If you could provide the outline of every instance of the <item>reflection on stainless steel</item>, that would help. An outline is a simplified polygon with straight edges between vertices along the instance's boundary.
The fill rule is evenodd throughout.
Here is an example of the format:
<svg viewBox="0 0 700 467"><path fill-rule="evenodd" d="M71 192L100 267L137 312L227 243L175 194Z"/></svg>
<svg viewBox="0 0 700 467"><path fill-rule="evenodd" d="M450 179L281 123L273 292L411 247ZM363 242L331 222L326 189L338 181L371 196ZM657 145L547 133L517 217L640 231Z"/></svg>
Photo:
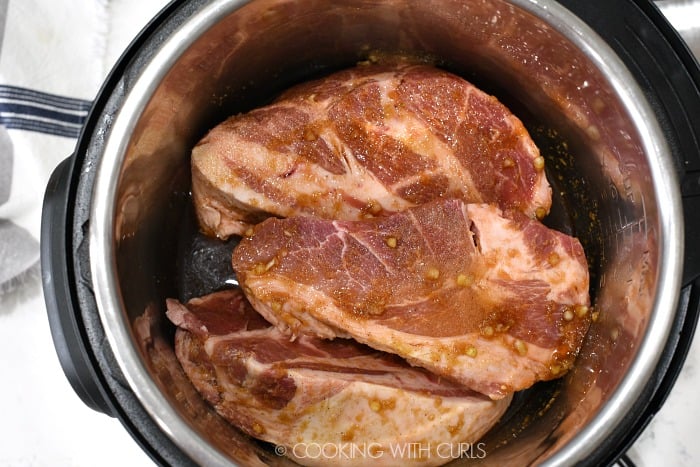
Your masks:
<svg viewBox="0 0 700 467"><path fill-rule="evenodd" d="M586 26L557 4L546 0L430 0L418 2L395 0L351 1L300 0L218 1L194 1L163 25L165 32L149 43L125 79L120 112L106 128L107 142L97 171L90 228L91 271L99 312L112 348L129 384L163 430L199 464L211 465L237 458L210 429L210 419L164 388L170 383L155 368L151 354L134 341L133 322L146 309L163 309L166 294L174 294L177 232L188 189L188 159L191 146L220 119L264 102L294 82L357 62L375 50L418 53L437 58L439 64L495 94L534 127L561 138L572 158L564 163L568 171L558 173L557 154L545 154L551 164L549 176L562 188L565 210L561 227L574 230L587 246L592 274L597 280L591 292L599 319L594 323L576 368L559 381L545 384L518 396L507 416L487 437L488 455L481 464L505 465L544 462L562 466L584 459L621 421L654 367L658 348L664 344L677 299L682 251L681 226L673 223L681 215L677 187L663 138L640 92L616 57ZM585 198L569 193L585 189Z"/></svg>
<svg viewBox="0 0 700 467"><path fill-rule="evenodd" d="M697 59L700 60L700 0L659 0L654 2L687 43L690 49Z"/></svg>
<svg viewBox="0 0 700 467"><path fill-rule="evenodd" d="M249 444L246 436L216 414L213 408L202 399L189 380L176 357L172 342L166 341L161 331L164 317L158 307L149 307L142 315L135 319L133 324L136 341L147 359L150 371L161 385L162 391L174 400L178 401L181 408L187 412L189 417L199 420L206 431L219 440L218 445L225 447L227 453L242 460L246 466L259 467L267 464L262 460L267 457L260 447Z"/></svg>

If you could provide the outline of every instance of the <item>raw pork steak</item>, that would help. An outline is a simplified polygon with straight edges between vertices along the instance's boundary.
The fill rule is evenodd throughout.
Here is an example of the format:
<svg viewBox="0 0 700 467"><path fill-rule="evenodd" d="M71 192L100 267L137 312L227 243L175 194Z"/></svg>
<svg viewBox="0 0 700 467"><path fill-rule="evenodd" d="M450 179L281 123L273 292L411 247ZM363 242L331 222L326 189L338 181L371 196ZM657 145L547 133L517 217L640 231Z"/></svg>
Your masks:
<svg viewBox="0 0 700 467"><path fill-rule="evenodd" d="M256 310L291 337L309 333L323 338L352 337L375 348L400 355L413 364L462 383L495 399L539 381L561 376L573 362L589 324L589 276L583 249L577 240L513 211L505 218L499 209L490 205L468 204L453 199L428 203L390 216L359 221L334 221L302 216L285 219L269 219L256 226L252 236L242 239L233 254L233 266L241 286Z"/></svg>
<svg viewBox="0 0 700 467"><path fill-rule="evenodd" d="M521 122L494 97L486 94L461 78L431 66L402 62L359 66L292 88L272 104L229 119L212 130L197 144L192 153L192 193L201 228L207 234L225 238L232 234L241 234L268 216L285 217L302 214L331 219L355 220L389 214L436 198L455 197L468 202L496 204L504 209L516 209L531 217L543 217L551 207L551 191L543 169L544 160Z"/></svg>
<svg viewBox="0 0 700 467"><path fill-rule="evenodd" d="M339 339L328 341L302 335L292 342L252 309L239 290L230 290L192 300L186 305L169 299L167 315L179 327L175 339L176 353L185 371L198 391L211 403L222 416L252 436L275 444L285 448L287 454L305 465L367 465L394 465L404 457L411 457L411 465L436 465L448 461L450 454L459 457L459 443L475 443L503 414L510 400L493 401L482 395L413 367L392 355L376 351L351 340ZM416 444L421 446L422 459L416 460Z"/></svg>

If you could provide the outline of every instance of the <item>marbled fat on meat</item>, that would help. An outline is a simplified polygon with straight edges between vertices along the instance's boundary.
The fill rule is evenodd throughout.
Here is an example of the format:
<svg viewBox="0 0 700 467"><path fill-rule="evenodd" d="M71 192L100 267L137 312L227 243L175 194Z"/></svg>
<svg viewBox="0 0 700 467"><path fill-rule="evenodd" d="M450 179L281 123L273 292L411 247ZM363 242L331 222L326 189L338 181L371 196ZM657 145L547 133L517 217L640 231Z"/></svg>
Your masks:
<svg viewBox="0 0 700 467"><path fill-rule="evenodd" d="M239 290L234 289L191 300L185 305L175 300L168 300L167 316L179 327L175 339L176 354L189 378L200 393L226 419L250 435L284 448L285 453L304 465L365 465L394 465L407 461L406 447L421 445L420 458L413 452L410 458L411 465L438 465L450 460L449 453L459 456L461 443L475 443L505 412L511 398L496 401L408 364L395 356L377 351L351 340L339 339L329 341L302 335L292 341L254 311ZM344 450L341 456L329 451L322 455L306 455L305 446L325 446Z"/></svg>
<svg viewBox="0 0 700 467"><path fill-rule="evenodd" d="M296 338L308 334L324 338L351 337L374 348L399 355L414 364L497 399L541 381L562 376L571 366L590 323L588 266L579 240L550 229L516 211L505 213L492 205L470 204L454 199L430 202L390 216L359 221L336 221L302 216L285 219L268 219L255 227L251 236L242 239L233 254L233 267L246 294L256 310L286 334Z"/></svg>
<svg viewBox="0 0 700 467"><path fill-rule="evenodd" d="M521 122L494 97L486 94L461 78L432 66L399 61L360 66L291 88L271 104L231 118L211 130L192 150L192 194L201 228L205 233L223 238L243 234L253 225L270 216L285 217L303 214L332 219L354 220L390 214L438 198L457 197L467 202L496 204L503 209L516 209L531 217L542 217L550 210L551 190L542 168L543 159Z"/></svg>

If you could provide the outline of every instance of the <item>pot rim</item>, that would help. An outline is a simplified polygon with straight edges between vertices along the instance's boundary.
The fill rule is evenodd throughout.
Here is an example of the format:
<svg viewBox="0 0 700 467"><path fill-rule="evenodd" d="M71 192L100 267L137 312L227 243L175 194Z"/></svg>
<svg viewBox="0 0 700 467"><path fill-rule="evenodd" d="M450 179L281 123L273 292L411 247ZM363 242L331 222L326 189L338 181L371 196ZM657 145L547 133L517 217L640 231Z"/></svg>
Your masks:
<svg viewBox="0 0 700 467"><path fill-rule="evenodd" d="M653 180L656 199L664 200L663 209L659 209L661 257L657 286L654 295L653 310L638 352L623 379L597 415L563 447L542 464L548 466L564 466L584 461L592 456L596 448L613 433L623 418L627 416L653 374L669 336L680 294L684 253L683 211L678 181L669 147L663 132L649 103L630 72L610 46L584 22L561 5L547 0L514 0L511 2L540 17L579 47L603 74L625 104L625 108L638 129L645 154L658 156L649 158L649 166Z"/></svg>
<svg viewBox="0 0 700 467"><path fill-rule="evenodd" d="M165 434L193 460L202 465L231 465L230 460L222 453L209 447L207 441L181 418L175 409L163 398L160 390L150 375L135 346L121 344L134 341L132 330L124 318L124 304L120 296L113 249L114 217L118 179L114 174L118 172L126 150L130 135L155 89L180 56L194 41L220 18L252 0L224 0L210 3L191 16L166 39L143 69L124 99L105 142L103 154L96 167L90 214L91 221L89 235L90 267L98 314L114 356L126 380L136 396L151 417Z"/></svg>
<svg viewBox="0 0 700 467"><path fill-rule="evenodd" d="M683 257L683 213L677 179L669 149L662 131L646 98L629 71L608 45L585 23L564 7L551 0L509 0L512 4L541 18L586 53L614 88L639 131L639 137L646 154L655 155L648 160L654 184L654 198L663 201L663 209L659 210L659 239L661 255L652 313L640 348L623 379L596 416L565 445L545 461L545 465L566 465L586 460L615 429L634 404L653 374L669 336L680 292ZM168 36L144 65L125 96L107 136L102 156L96 166L90 211L89 248L91 277L99 317L116 360L127 382L153 420L193 461L210 465L229 465L230 461L221 453L210 448L205 440L182 419L174 408L163 398L160 390L150 375L135 346L123 344L134 341L131 328L125 319L124 305L121 299L114 254L114 223L119 169L126 153L129 137L154 91L178 58L208 29L220 19L246 4L250 0L220 0L210 2L192 14Z"/></svg>

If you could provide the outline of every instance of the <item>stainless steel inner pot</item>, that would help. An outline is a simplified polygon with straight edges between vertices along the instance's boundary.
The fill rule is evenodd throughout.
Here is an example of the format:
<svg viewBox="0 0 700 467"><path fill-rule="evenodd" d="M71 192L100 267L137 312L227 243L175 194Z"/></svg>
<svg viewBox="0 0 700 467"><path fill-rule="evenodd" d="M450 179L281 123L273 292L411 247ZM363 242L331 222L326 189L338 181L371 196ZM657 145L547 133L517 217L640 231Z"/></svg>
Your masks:
<svg viewBox="0 0 700 467"><path fill-rule="evenodd" d="M417 54L434 58L439 65L461 75L499 98L526 122L542 144L560 212L553 222L583 239L594 280L591 292L599 318L593 325L574 369L559 381L541 384L519 396L500 424L484 439L487 455L478 459L457 459L454 463L567 465L593 458L636 407L669 335L679 295L683 255L683 216L677 179L667 145L650 105L621 61L598 35L558 3L545 0L342 0L330 2L323 0L193 1L174 9L125 66L117 87L111 92L89 146L95 165L84 169L91 174L81 181L92 194L88 225L82 225L89 249L89 273L100 318L118 370L118 379L131 388L140 404L170 440L199 465L263 462L285 464L269 447L251 441L213 415L167 365L172 353L172 330L163 319L145 325L141 315L162 316L166 296L178 296L178 243L188 206L189 149L210 128L225 117L263 103L289 85L364 60L374 51Z"/></svg>

